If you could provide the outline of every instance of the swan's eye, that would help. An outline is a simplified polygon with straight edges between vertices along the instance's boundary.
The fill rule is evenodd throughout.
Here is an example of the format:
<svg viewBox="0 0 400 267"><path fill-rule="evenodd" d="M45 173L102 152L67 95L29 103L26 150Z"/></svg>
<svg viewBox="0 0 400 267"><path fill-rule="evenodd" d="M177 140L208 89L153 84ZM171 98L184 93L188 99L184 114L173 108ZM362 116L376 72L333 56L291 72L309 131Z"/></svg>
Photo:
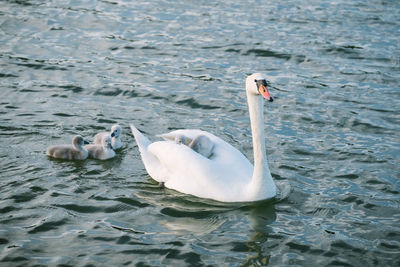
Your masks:
<svg viewBox="0 0 400 267"><path fill-rule="evenodd" d="M255 80L257 87L258 88L260 88L261 84L264 88L265 87L267 86L267 81L264 79L260 80Z"/></svg>

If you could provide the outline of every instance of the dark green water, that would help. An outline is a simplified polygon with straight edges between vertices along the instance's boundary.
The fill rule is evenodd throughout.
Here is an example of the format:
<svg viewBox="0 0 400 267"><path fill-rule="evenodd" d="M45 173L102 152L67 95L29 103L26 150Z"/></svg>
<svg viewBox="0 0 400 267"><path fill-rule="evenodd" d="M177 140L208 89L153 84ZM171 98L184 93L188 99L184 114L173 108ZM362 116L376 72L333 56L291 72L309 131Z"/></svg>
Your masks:
<svg viewBox="0 0 400 267"><path fill-rule="evenodd" d="M227 1L213 3L209 1L68 1L10 0L0 2L0 167L0 266L168 266L234 266L249 265L290 266L400 266L400 42L400 3L396 1ZM252 160L252 146L244 84L245 76L254 72L263 72L270 80L270 91L276 101L265 105L265 130L270 170L281 192L277 199L254 204L225 204L181 194L172 190L162 189L147 175L128 126L131 121L149 136L181 128L201 128L217 135L230 143ZM106 130L116 122L123 127L124 149L113 160L74 162L51 160L45 156L46 147L52 144L69 143L73 135L80 134L90 140L99 131Z"/></svg>

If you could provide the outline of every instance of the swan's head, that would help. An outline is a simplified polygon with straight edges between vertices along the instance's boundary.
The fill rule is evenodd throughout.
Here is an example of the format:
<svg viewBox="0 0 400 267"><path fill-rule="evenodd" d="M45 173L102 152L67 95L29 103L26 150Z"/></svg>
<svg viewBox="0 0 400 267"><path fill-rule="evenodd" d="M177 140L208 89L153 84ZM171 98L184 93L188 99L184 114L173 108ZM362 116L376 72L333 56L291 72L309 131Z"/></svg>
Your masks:
<svg viewBox="0 0 400 267"><path fill-rule="evenodd" d="M112 145L112 141L111 136L105 135L107 136L104 136L102 140L102 144L103 148L109 149L113 149Z"/></svg>
<svg viewBox="0 0 400 267"><path fill-rule="evenodd" d="M122 131L121 127L118 125L113 125L111 128L111 137L117 137L117 138L121 135Z"/></svg>
<svg viewBox="0 0 400 267"><path fill-rule="evenodd" d="M251 75L246 78L246 91L251 94L256 95L261 95L270 102L274 101L272 97L269 93L267 87L267 81L265 77L261 74L260 73L256 73Z"/></svg>
<svg viewBox="0 0 400 267"><path fill-rule="evenodd" d="M88 142L84 140L82 136L78 135L74 136L74 137L72 141L73 145L75 148L79 148L86 144L90 144Z"/></svg>

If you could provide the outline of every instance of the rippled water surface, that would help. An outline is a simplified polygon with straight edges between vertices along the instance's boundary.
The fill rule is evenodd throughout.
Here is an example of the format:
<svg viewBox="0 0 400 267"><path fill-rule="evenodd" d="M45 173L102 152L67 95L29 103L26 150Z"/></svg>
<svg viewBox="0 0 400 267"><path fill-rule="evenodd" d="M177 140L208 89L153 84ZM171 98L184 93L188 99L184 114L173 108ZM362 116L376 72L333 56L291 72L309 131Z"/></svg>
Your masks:
<svg viewBox="0 0 400 267"><path fill-rule="evenodd" d="M0 3L0 158L0 266L46 266L201 265L230 266L246 265L357 266L400 266L400 147L400 47L400 1L212 1L74 1L7 0ZM266 73L275 102L265 104L265 130L270 170L281 192L276 199L253 204L227 204L201 199L159 187L146 173L128 126L131 121L154 140L154 135L178 128L201 128L219 136L236 147L252 160L252 146L244 84L245 76L254 72ZM107 130L115 122L122 126L124 147L113 160L72 162L49 159L44 153L49 144L70 143L72 136L79 133L90 141L98 131Z"/></svg>

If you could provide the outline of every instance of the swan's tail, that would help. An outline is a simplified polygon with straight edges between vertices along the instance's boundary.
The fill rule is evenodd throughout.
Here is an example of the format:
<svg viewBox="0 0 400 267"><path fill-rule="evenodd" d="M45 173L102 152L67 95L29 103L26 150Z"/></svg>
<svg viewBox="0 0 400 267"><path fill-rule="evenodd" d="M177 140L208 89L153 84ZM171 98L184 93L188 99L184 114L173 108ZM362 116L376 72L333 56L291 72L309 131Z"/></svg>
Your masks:
<svg viewBox="0 0 400 267"><path fill-rule="evenodd" d="M138 146L141 153L144 153L149 144L151 143L149 139L145 136L132 124L130 124L130 127L133 135L136 141Z"/></svg>
<svg viewBox="0 0 400 267"><path fill-rule="evenodd" d="M159 175L160 169L160 163L157 157L150 152L149 153L148 147L151 143L149 139L145 136L132 124L130 124L130 127L133 135L137 143L141 156L144 165L147 171L152 178L158 181L159 181L161 176L163 175Z"/></svg>

